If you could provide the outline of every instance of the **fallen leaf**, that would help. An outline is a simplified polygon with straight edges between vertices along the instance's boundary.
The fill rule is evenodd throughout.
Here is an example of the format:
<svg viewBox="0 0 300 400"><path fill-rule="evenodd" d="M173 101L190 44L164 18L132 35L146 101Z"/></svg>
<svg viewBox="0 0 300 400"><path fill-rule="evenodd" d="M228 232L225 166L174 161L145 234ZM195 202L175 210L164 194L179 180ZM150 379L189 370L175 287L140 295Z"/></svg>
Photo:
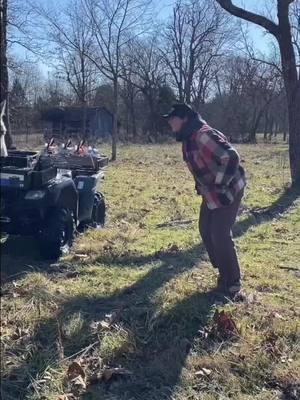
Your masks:
<svg viewBox="0 0 300 400"><path fill-rule="evenodd" d="M277 233L287 233L288 231L288 229L284 227L282 227L278 226L274 228L274 231Z"/></svg>
<svg viewBox="0 0 300 400"><path fill-rule="evenodd" d="M282 315L277 312L272 312L271 315L272 317L277 319L286 320Z"/></svg>
<svg viewBox="0 0 300 400"><path fill-rule="evenodd" d="M217 333L223 337L230 337L238 335L238 329L235 322L230 314L231 313L225 312L223 309L220 313L217 309L216 311L213 318L214 322L215 323L214 328L217 332Z"/></svg>
<svg viewBox="0 0 300 400"><path fill-rule="evenodd" d="M120 319L121 310L118 310L111 313L105 315L105 318L107 319L100 321L95 321L90 324L91 329L95 331L103 330L107 330L111 329L114 324Z"/></svg>
<svg viewBox="0 0 300 400"><path fill-rule="evenodd" d="M74 258L78 260L82 260L88 258L88 255L86 254L76 254L75 253Z"/></svg>
<svg viewBox="0 0 300 400"><path fill-rule="evenodd" d="M132 372L129 371L123 368L108 368L104 370L102 374L102 378L104 381L108 381L112 379L113 377L118 376L125 376L132 375Z"/></svg>
<svg viewBox="0 0 300 400"><path fill-rule="evenodd" d="M71 381L74 384L72 385L78 386L83 389L86 389L86 383L84 379L80 374L79 376L78 376Z"/></svg>
<svg viewBox="0 0 300 400"><path fill-rule="evenodd" d="M83 369L79 363L75 361L71 363L68 368L67 375L68 379L71 381L75 379L79 376L81 376L84 380L85 378L85 373Z"/></svg>
<svg viewBox="0 0 300 400"><path fill-rule="evenodd" d="M209 329L205 327L205 328L198 331L201 337L205 339L207 339L208 338L210 333L210 329Z"/></svg>
<svg viewBox="0 0 300 400"><path fill-rule="evenodd" d="M23 337L28 335L29 333L29 329L23 329L19 327L17 327L12 335L12 339L15 340L17 340Z"/></svg>
<svg viewBox="0 0 300 400"><path fill-rule="evenodd" d="M100 321L95 321L90 324L91 329L95 332L95 333L103 330L107 330L111 329L111 324L108 322L104 320Z"/></svg>
<svg viewBox="0 0 300 400"><path fill-rule="evenodd" d="M198 371L194 374L197 376L209 376L212 372L212 370L205 368L200 368L202 369Z"/></svg>
<svg viewBox="0 0 300 400"><path fill-rule="evenodd" d="M27 295L28 294L28 290L27 290L19 284L18 283L14 283L16 284L13 284L13 289L12 291L8 291L8 294L11 294L13 298L16 298Z"/></svg>
<svg viewBox="0 0 300 400"><path fill-rule="evenodd" d="M111 325L110 323L104 320L102 321L100 321L98 325L99 328L99 326L103 329L110 329Z"/></svg>
<svg viewBox="0 0 300 400"><path fill-rule="evenodd" d="M206 368L202 368L203 372L207 375L210 375L212 372L212 370Z"/></svg>
<svg viewBox="0 0 300 400"><path fill-rule="evenodd" d="M247 297L247 303L250 304L255 302L256 300L257 302L257 295L254 293L250 293Z"/></svg>
<svg viewBox="0 0 300 400"><path fill-rule="evenodd" d="M179 247L175 244L171 245L170 245L168 249L169 252L178 252L180 251Z"/></svg>

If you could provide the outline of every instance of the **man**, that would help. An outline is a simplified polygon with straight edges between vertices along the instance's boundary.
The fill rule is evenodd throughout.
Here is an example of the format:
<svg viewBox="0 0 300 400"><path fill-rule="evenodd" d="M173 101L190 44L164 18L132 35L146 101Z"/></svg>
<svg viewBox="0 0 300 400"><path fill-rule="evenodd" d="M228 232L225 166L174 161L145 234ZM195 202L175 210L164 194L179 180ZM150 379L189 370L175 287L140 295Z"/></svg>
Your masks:
<svg viewBox="0 0 300 400"><path fill-rule="evenodd" d="M212 128L190 107L183 103L176 103L172 108L169 113L163 116L167 121L176 136L177 141L182 142L183 158L192 174L195 180L197 193L201 195L203 199L200 211L199 228L202 239L208 253L212 265L219 270L218 284L216 290L231 298L235 298L241 291L241 278L240 269L231 231L236 219L246 183L244 171L240 164L240 159L238 153L230 144L222 133Z"/></svg>

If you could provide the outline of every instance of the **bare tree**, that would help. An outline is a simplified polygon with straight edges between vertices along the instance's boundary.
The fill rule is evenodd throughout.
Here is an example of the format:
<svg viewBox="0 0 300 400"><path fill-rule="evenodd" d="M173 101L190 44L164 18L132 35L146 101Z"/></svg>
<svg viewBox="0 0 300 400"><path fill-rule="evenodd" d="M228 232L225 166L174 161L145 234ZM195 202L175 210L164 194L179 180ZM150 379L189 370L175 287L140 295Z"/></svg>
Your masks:
<svg viewBox="0 0 300 400"><path fill-rule="evenodd" d="M295 49L296 61L296 63L299 70L300 66L300 4L299 0L295 0L291 5L290 15L292 32L292 41Z"/></svg>
<svg viewBox="0 0 300 400"><path fill-rule="evenodd" d="M13 49L20 48L28 54L35 55L41 55L43 52L43 43L40 39L38 32L34 11L34 7L32 7L31 0L10 0L8 3L8 33L7 37L8 43L8 47Z"/></svg>
<svg viewBox="0 0 300 400"><path fill-rule="evenodd" d="M253 63L253 60L248 60L250 63L250 71L246 69L245 81L246 83L244 94L250 101L250 106L249 108L252 112L249 136L249 141L252 143L256 143L256 135L259 125L264 114L273 100L278 96L278 92L280 77L275 69L269 65L258 63Z"/></svg>
<svg viewBox="0 0 300 400"><path fill-rule="evenodd" d="M72 8L65 10L64 18L65 22L64 27L64 35L61 30L54 29L52 37L53 41L56 42L57 56L58 65L56 67L57 72L61 78L66 80L75 94L77 101L82 106L82 131L83 137L87 137L87 125L86 127L88 101L91 95L96 89L97 79L97 75L94 64L92 63L87 55L91 50L93 42L92 30L88 23L83 19L82 14L81 2L77 1L72 4Z"/></svg>
<svg viewBox="0 0 300 400"><path fill-rule="evenodd" d="M122 58L122 70L121 74L122 76L120 92L120 96L123 100L126 110L126 129L127 137L129 136L129 132L131 129L134 140L137 136L137 129L136 112L135 101L140 91L139 87L135 82L136 74L135 76L136 67L135 60L130 51Z"/></svg>
<svg viewBox="0 0 300 400"><path fill-rule="evenodd" d="M76 98L76 103L81 105L82 111L82 125L81 129L83 137L87 137L87 129L86 125L88 100L91 94L96 88L97 79L96 68L89 58L88 54L90 53L93 45L93 40L92 29L84 15L82 0L77 0L69 3L64 7L60 9L47 9L37 4L33 7L37 14L42 18L41 24L44 28L46 36L42 39L48 43L49 49L44 59L46 63L55 69L58 77L68 83ZM52 60L49 63L48 59Z"/></svg>
<svg viewBox="0 0 300 400"><path fill-rule="evenodd" d="M194 99L199 102L199 99L203 100L203 94L207 86L209 71L218 56L220 57L222 49L226 42L224 36L228 39L229 25L224 23L227 18L219 9L217 9L212 1L203 1L191 0L185 4L182 0L178 0L173 9L173 14L171 20L166 29L165 33L166 45L164 51L165 61L170 71L174 84L178 91L178 96L180 101L185 101L189 103Z"/></svg>
<svg viewBox="0 0 300 400"><path fill-rule="evenodd" d="M166 75L163 66L163 57L157 46L157 36L156 34L140 40L136 40L127 47L127 60L131 59L131 82L143 95L149 110L148 117L145 122L143 129L148 133L149 138L153 136L156 137L158 132L157 117L159 114L158 105L159 91L161 86L165 83ZM127 79L124 75L122 79ZM125 64L124 68L128 70Z"/></svg>
<svg viewBox="0 0 300 400"><path fill-rule="evenodd" d="M88 54L90 59L104 76L113 83L114 100L112 142L112 155L111 159L115 161L117 154L118 128L119 104L119 80L121 73L121 62L122 54L126 45L134 38L145 32L145 16L149 3L144 0L83 0L85 5L85 10L93 30L93 36L95 40L95 45L92 53Z"/></svg>
<svg viewBox="0 0 300 400"><path fill-rule="evenodd" d="M287 98L287 102L289 126L289 151L292 185L300 185L300 132L299 128L300 124L300 71L297 67L296 54L295 50L297 49L294 45L293 32L289 12L290 5L296 0L277 0L277 8L278 24L270 19L262 15L244 9L233 4L231 0L216 0L221 6L231 14L262 27L275 38L278 44L280 51L282 70L282 74L284 81ZM296 19L299 24L299 14Z"/></svg>

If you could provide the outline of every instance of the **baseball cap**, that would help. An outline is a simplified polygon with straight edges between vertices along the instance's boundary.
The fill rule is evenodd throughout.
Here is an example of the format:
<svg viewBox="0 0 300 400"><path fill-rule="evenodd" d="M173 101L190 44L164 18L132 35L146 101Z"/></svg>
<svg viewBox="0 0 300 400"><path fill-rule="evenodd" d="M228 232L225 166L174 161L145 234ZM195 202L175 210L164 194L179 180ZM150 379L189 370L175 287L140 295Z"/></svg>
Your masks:
<svg viewBox="0 0 300 400"><path fill-rule="evenodd" d="M173 104L171 110L170 108L169 112L163 115L162 116L162 117L167 119L175 116L183 119L186 117L194 116L196 113L190 106L184 103L175 103L177 104Z"/></svg>

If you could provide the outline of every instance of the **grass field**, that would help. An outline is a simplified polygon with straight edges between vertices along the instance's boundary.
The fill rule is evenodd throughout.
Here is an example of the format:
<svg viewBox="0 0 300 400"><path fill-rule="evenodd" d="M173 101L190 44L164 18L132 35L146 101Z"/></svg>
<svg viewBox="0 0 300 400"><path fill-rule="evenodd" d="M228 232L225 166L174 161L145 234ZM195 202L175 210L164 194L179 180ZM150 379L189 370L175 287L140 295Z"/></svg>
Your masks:
<svg viewBox="0 0 300 400"><path fill-rule="evenodd" d="M215 283L216 274L209 264L198 234L198 218L200 199L194 192L194 183L182 161L179 146L173 145L120 147L119 160L109 166L103 188L108 203L108 221L104 230L88 232L78 237L72 253L55 264L47 264L39 258L32 240L15 238L4 240L1 246L2 284L1 311L2 399L30 399L69 400L73 399L122 400L228 400L300 399L300 279L300 194L286 190L289 182L287 147L283 145L243 145L239 148L248 179L248 188L235 231L248 301L243 303L216 303L210 292ZM228 326L225 330L217 314L222 312Z"/></svg>

